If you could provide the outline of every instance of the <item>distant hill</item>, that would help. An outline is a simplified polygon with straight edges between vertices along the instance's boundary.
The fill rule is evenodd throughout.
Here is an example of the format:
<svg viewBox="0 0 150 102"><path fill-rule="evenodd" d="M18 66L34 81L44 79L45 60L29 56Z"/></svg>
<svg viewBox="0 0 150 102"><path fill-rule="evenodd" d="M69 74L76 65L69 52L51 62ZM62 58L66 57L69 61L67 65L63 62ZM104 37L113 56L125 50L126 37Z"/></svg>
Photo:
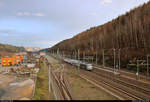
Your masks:
<svg viewBox="0 0 150 102"><path fill-rule="evenodd" d="M19 47L6 44L0 44L0 56L8 56L14 53L18 52L22 52L27 51L23 48L25 47Z"/></svg>
<svg viewBox="0 0 150 102"><path fill-rule="evenodd" d="M26 50L29 51L33 52L41 50L41 48L39 47L25 47Z"/></svg>
<svg viewBox="0 0 150 102"><path fill-rule="evenodd" d="M50 48L47 48L39 50L39 52L47 52L49 49Z"/></svg>
<svg viewBox="0 0 150 102"><path fill-rule="evenodd" d="M121 59L123 63L127 63L130 61L128 60L137 59L141 59L147 55L148 54L150 54L150 1L146 4L144 4L117 18L103 25L97 26L98 27L93 27L77 35L70 39L65 40L57 44L51 48L49 50L57 51L58 47L61 52L65 52L67 54L73 54L73 51L80 49L80 54L83 55L83 53L95 56L95 53L98 52L98 56L102 57L102 49L105 49L105 54L109 55L107 59L112 61L111 63L113 64L113 49L121 49ZM100 58L101 62L101 63L103 62Z"/></svg>

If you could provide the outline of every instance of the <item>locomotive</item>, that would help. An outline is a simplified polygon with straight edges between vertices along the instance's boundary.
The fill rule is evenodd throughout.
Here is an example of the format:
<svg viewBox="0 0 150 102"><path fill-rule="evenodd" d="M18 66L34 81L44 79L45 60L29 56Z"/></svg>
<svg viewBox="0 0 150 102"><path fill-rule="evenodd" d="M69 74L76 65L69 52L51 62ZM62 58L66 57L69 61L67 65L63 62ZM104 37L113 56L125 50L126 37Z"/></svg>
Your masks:
<svg viewBox="0 0 150 102"><path fill-rule="evenodd" d="M79 67L89 71L91 71L93 68L92 64L90 64L77 60L65 58L64 61L65 62L77 67Z"/></svg>

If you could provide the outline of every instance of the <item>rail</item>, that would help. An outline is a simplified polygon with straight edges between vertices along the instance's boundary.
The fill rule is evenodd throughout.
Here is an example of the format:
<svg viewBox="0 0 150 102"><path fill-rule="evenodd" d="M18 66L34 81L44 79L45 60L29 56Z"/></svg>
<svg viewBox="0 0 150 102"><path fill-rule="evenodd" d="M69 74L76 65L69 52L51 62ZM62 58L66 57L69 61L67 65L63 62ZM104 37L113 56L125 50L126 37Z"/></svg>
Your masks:
<svg viewBox="0 0 150 102"><path fill-rule="evenodd" d="M48 57L47 55L47 60L49 67L48 66L49 70L49 91L50 89L53 93L54 94L54 98L57 100L72 100L72 98L73 100L72 95L68 87L68 83L65 82L67 82L64 75L65 75L62 69L63 68L59 68L54 70L53 66L52 66L50 62L49 64L50 60L48 58Z"/></svg>

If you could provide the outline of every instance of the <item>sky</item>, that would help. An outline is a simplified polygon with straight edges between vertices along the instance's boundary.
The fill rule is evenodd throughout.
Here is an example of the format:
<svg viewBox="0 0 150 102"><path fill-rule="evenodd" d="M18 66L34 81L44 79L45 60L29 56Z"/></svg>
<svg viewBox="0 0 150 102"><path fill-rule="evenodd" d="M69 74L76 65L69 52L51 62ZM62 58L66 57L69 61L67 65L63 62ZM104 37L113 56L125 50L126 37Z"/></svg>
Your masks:
<svg viewBox="0 0 150 102"><path fill-rule="evenodd" d="M79 33L84 31L92 27L104 24L121 15L124 14L131 9L132 9L141 5L144 3L150 1L148 0L0 0L0 43L6 44L10 44L18 46L33 47L37 47L46 48L51 47L57 43L61 41L72 37Z"/></svg>

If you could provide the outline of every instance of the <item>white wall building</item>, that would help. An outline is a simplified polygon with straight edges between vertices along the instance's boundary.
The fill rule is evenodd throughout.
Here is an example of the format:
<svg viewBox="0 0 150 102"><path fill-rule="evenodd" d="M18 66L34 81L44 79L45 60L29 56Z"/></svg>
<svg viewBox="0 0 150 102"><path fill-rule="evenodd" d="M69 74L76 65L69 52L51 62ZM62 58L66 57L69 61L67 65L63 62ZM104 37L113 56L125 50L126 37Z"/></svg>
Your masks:
<svg viewBox="0 0 150 102"><path fill-rule="evenodd" d="M45 56L47 54L44 52L40 52L40 56Z"/></svg>

